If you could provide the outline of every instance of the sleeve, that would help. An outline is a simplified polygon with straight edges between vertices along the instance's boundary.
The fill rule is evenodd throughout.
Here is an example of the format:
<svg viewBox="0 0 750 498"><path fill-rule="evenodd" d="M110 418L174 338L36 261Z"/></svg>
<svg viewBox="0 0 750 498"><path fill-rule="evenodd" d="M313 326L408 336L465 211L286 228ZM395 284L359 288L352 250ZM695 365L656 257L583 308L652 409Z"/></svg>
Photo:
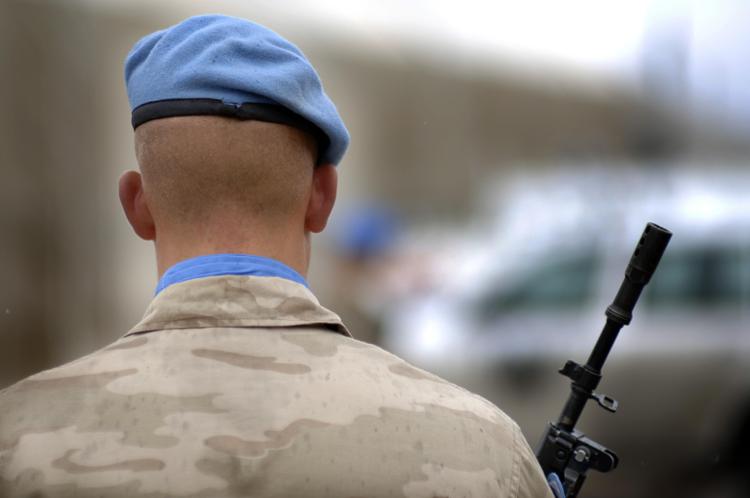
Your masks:
<svg viewBox="0 0 750 498"><path fill-rule="evenodd" d="M515 425L514 445L515 447L515 474L518 485L514 497L519 498L554 498L553 494L538 462L535 455L529 446L519 427Z"/></svg>

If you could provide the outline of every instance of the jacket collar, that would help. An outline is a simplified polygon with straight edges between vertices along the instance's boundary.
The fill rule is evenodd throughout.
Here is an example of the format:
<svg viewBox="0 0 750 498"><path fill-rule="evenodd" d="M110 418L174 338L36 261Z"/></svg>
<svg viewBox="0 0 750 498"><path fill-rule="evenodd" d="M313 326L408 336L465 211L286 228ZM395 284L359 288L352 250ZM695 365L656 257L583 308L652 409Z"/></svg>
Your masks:
<svg viewBox="0 0 750 498"><path fill-rule="evenodd" d="M302 285L284 278L227 275L195 279L171 285L159 293L149 305L142 320L125 335L129 335L159 330L227 327L265 327L323 326L350 337L352 337L337 314L323 307L309 289Z"/></svg>

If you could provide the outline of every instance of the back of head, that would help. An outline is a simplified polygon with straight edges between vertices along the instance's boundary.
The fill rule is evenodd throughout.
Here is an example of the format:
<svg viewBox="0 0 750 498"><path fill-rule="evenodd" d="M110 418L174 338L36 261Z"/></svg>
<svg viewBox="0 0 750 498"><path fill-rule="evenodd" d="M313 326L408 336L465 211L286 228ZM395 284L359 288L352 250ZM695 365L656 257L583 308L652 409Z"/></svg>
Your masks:
<svg viewBox="0 0 750 498"><path fill-rule="evenodd" d="M185 230L236 222L255 225L272 226L303 215L309 191L317 153L315 141L308 134L289 126L259 121L243 121L215 116L185 116L150 121L138 127L135 135L136 155L143 175L144 191L157 226Z"/></svg>
<svg viewBox="0 0 750 498"><path fill-rule="evenodd" d="M125 62L125 80L132 111L132 123L136 133L136 153L143 176L143 188L157 233L189 233L205 239L241 225L247 231L278 228L295 216L304 216L304 204L312 187L313 169L316 165L336 165L342 158L349 141L349 135L334 105L325 93L316 71L298 48L268 28L243 19L221 15L194 16L168 28L148 35L135 44ZM211 226L214 233L204 233Z"/></svg>

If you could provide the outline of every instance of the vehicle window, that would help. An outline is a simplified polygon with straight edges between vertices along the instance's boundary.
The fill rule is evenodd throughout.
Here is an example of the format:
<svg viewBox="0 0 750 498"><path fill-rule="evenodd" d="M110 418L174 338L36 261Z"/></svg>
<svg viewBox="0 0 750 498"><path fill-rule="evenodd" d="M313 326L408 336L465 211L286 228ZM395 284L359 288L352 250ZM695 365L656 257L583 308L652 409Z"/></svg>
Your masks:
<svg viewBox="0 0 750 498"><path fill-rule="evenodd" d="M585 253L550 261L549 259L518 280L514 285L497 289L480 300L477 311L481 319L490 320L503 313L532 309L537 310L545 309L558 310L567 308L572 309L579 308L591 298L593 292L594 276L598 269L598 258L592 253Z"/></svg>
<svg viewBox="0 0 750 498"><path fill-rule="evenodd" d="M654 277L644 292L644 300L651 306L697 306L738 305L748 298L748 278L750 271L748 258L743 256L743 252L736 248L705 247L672 253L666 253L657 270Z"/></svg>

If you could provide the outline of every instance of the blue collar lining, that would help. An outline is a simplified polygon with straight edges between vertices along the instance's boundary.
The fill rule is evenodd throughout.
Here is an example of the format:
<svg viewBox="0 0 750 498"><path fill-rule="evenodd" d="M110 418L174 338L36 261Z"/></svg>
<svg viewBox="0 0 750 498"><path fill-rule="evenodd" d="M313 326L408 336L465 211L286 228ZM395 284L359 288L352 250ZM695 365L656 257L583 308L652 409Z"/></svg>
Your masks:
<svg viewBox="0 0 750 498"><path fill-rule="evenodd" d="M301 284L308 287L306 280L297 272L283 263L267 257L244 254L214 254L195 257L179 262L168 269L161 278L158 283L155 294L158 294L168 286L194 279L207 277L227 275L240 275L284 278Z"/></svg>

